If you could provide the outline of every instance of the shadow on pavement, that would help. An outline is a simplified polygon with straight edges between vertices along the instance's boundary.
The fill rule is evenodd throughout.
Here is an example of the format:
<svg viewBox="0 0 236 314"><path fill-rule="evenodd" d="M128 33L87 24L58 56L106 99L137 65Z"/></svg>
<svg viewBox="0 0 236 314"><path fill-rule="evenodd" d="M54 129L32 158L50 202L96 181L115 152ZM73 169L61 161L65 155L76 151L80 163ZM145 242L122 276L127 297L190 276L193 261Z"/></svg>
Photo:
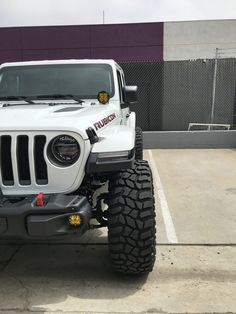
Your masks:
<svg viewBox="0 0 236 314"><path fill-rule="evenodd" d="M8 310L13 309L26 310L30 309L39 310L48 310L47 305L65 302L66 299L70 297L79 299L79 302L84 299L88 300L119 299L129 296L140 290L146 281L147 276L137 277L130 277L114 273L112 269L106 244L90 245L83 244L79 245L71 244L39 244L19 245L11 255L7 263L3 256L0 255L3 267L0 266L0 310ZM0 251L3 247L9 250L9 246L0 245Z"/></svg>

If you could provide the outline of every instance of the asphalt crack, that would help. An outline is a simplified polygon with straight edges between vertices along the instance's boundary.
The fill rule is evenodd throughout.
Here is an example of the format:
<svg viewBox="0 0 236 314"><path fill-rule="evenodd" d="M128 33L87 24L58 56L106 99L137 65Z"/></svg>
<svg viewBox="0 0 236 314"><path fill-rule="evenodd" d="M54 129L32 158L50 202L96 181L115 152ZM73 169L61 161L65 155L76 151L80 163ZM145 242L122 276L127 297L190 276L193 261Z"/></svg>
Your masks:
<svg viewBox="0 0 236 314"><path fill-rule="evenodd" d="M3 273L6 269L8 266L12 261L17 254L20 250L22 247L23 246L18 246L14 252L12 254L8 260L4 261L0 264L2 264L2 267L0 269L0 273Z"/></svg>

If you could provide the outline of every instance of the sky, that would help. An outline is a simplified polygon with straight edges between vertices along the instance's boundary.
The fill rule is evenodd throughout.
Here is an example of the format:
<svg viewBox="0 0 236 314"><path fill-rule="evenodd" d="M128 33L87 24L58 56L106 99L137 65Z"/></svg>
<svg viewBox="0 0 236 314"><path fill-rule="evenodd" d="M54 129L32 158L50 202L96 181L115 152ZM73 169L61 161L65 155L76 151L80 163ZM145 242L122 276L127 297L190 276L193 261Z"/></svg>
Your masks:
<svg viewBox="0 0 236 314"><path fill-rule="evenodd" d="M103 10L105 19L104 20L105 24L122 23L156 22L161 21L175 21L221 19L236 19L236 0L144 0L0 0L0 27L25 26L58 25L103 24Z"/></svg>

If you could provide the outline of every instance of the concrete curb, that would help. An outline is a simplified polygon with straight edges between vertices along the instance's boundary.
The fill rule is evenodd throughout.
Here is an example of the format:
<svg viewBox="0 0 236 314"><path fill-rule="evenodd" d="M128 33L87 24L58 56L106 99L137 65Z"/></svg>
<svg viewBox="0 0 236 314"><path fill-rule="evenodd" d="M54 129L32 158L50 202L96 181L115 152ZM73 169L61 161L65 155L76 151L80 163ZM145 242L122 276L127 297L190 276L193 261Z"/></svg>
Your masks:
<svg viewBox="0 0 236 314"><path fill-rule="evenodd" d="M228 130L224 131L143 131L144 143L144 149L153 149L157 148L166 149L192 148L228 148L236 148L236 130Z"/></svg>

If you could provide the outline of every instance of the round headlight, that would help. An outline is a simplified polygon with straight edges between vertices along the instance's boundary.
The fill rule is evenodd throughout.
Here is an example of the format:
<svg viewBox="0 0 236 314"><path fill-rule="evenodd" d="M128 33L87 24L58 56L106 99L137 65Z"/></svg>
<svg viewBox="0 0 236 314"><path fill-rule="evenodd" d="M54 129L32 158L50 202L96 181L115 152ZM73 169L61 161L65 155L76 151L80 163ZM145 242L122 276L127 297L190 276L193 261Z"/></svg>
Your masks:
<svg viewBox="0 0 236 314"><path fill-rule="evenodd" d="M51 160L58 165L67 166L71 165L77 161L80 155L80 147L76 139L71 136L67 135L62 135L55 137L50 143L48 149L48 155Z"/></svg>

